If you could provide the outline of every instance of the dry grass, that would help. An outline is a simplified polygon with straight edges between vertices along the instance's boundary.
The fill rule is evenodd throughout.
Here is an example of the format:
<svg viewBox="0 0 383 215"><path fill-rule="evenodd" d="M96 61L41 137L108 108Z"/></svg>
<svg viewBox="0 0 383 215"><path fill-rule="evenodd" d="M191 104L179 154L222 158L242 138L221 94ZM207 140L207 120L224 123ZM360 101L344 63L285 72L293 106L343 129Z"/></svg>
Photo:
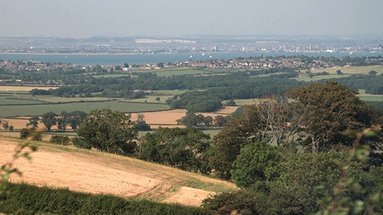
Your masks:
<svg viewBox="0 0 383 215"><path fill-rule="evenodd" d="M236 189L235 185L231 183L176 169L131 158L127 157L104 153L50 144L39 143L38 143L39 151L32 154L32 163L24 160L17 161L16 165L23 173L22 177L15 176L11 178L14 183L23 182L40 186L54 187L89 193L108 194L129 198L145 198L158 201L174 202L186 205L199 205L203 199L218 191L231 190ZM9 160L15 147L17 140L3 138L0 142L0 164Z"/></svg>
<svg viewBox="0 0 383 215"><path fill-rule="evenodd" d="M20 92L28 92L32 90L33 89L39 89L46 90L51 89L55 89L58 87L54 87L38 86L0 86L0 91L13 92L15 91Z"/></svg>

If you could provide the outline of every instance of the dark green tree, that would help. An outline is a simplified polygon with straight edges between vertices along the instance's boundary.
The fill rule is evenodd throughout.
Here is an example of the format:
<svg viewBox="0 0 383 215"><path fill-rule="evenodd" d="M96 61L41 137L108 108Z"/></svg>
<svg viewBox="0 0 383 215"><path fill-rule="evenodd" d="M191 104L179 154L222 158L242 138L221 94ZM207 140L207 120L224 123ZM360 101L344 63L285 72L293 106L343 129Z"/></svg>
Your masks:
<svg viewBox="0 0 383 215"><path fill-rule="evenodd" d="M48 112L43 114L40 120L44 125L46 127L47 131L51 131L51 127L57 124L57 114L53 112Z"/></svg>
<svg viewBox="0 0 383 215"><path fill-rule="evenodd" d="M182 129L178 128L171 129L169 128L160 128L151 133L147 133L139 147L139 158L146 160L161 163L186 170L204 173L208 173L210 170L207 160L207 153L210 146L210 137L197 129L191 128Z"/></svg>
<svg viewBox="0 0 383 215"><path fill-rule="evenodd" d="M68 122L71 127L75 132L82 121L83 121L87 114L85 112L81 111L73 111L68 114L69 116Z"/></svg>
<svg viewBox="0 0 383 215"><path fill-rule="evenodd" d="M248 144L242 148L240 154L236 159L233 164L233 168L231 171L232 178L238 186L247 188L251 188L258 191L269 191L268 182L274 180L279 174L273 171L276 166L280 164L281 160L282 160L281 151L278 147L269 145L261 142L256 143Z"/></svg>
<svg viewBox="0 0 383 215"><path fill-rule="evenodd" d="M28 123L25 125L32 128L33 129L37 128L39 123L40 118L38 116L34 116L28 119Z"/></svg>
<svg viewBox="0 0 383 215"><path fill-rule="evenodd" d="M302 118L300 125L304 130L308 137L306 143L308 148L314 152L326 150L329 150L337 146L339 143L345 145L351 145L352 140L341 134L349 129L359 131L372 125L374 121L373 118L373 112L364 102L360 101L355 92L335 82L327 82L325 83L315 83L293 90L288 93L289 97L302 107L295 111L299 112Z"/></svg>
<svg viewBox="0 0 383 215"><path fill-rule="evenodd" d="M133 123L130 116L118 111L113 111L109 109L104 109L100 110L94 110L89 113L82 122L80 126L77 130L78 137L76 142L80 142L85 143L98 150L107 152L111 153L124 154L130 154L134 152L136 147L136 141L138 133L136 129L133 127Z"/></svg>

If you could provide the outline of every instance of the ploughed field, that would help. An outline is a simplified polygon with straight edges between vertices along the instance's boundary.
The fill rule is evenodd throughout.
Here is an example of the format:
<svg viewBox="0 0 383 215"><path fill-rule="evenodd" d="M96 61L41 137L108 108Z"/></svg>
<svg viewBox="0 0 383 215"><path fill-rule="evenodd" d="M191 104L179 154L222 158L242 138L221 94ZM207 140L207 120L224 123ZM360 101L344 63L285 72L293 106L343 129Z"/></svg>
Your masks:
<svg viewBox="0 0 383 215"><path fill-rule="evenodd" d="M160 202L177 203L187 205L199 206L204 199L218 192L236 189L235 185L231 183L176 169L127 157L94 151L84 150L68 146L64 146L49 144L38 142L38 151L33 153L31 162L24 160L18 160L15 165L23 172L22 176L12 176L11 181L17 183L23 182L40 186L45 186L57 188L68 188L69 190L96 194L109 194L126 198L141 198L148 199ZM0 165L10 160L18 140L14 139L0 139Z"/></svg>

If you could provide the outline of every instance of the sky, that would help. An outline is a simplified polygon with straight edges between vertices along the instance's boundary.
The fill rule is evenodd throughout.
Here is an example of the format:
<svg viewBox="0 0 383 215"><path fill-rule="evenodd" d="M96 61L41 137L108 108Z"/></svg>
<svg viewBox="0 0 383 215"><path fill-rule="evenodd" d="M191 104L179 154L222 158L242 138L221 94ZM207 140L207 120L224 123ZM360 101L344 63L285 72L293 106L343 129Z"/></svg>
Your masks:
<svg viewBox="0 0 383 215"><path fill-rule="evenodd" d="M344 36L359 35L383 36L383 0L78 0L0 0L0 37L32 37L36 36L51 37L65 37L82 38L100 36L114 37L137 36L166 36L211 35L305 35L309 36L324 35Z"/></svg>

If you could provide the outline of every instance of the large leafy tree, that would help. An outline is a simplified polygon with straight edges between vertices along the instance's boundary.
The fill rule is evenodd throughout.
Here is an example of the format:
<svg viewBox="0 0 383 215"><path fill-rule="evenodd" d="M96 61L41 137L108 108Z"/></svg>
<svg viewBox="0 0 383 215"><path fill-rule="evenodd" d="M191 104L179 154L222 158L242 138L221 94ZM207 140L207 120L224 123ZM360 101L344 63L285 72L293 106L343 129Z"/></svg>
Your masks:
<svg viewBox="0 0 383 215"><path fill-rule="evenodd" d="M76 131L79 125L86 116L87 114L85 112L81 111L73 111L69 113L69 117L68 122L71 127L74 131Z"/></svg>
<svg viewBox="0 0 383 215"><path fill-rule="evenodd" d="M109 109L103 109L101 110L95 110L90 112L85 118L80 125L77 131L79 137L73 142L79 143L79 145L86 145L98 149L98 150L112 153L125 154L133 153L135 149L138 132L133 126L133 122L131 121L130 116L118 111L113 111Z"/></svg>
<svg viewBox="0 0 383 215"><path fill-rule="evenodd" d="M46 112L48 113L44 113L41 118L41 122L43 123L47 130L47 131L51 131L52 126L56 125L57 123L57 114L53 112Z"/></svg>
<svg viewBox="0 0 383 215"><path fill-rule="evenodd" d="M303 119L300 123L300 127L304 128L304 131L307 135L307 145L313 152L320 151L325 151L335 147L339 144L348 145L352 144L352 139L347 139L342 133L349 129L354 130L360 130L364 128L370 127L373 122L373 115L372 111L364 102L360 101L355 92L335 82L327 82L325 83L315 83L290 91L288 95L295 103L299 104L304 108L295 110L301 115Z"/></svg>
<svg viewBox="0 0 383 215"><path fill-rule="evenodd" d="M242 148L239 156L238 156L233 164L233 168L231 171L232 177L238 186L248 188L252 188L255 190L268 190L268 181L272 180L278 175L273 172L274 167L278 165L282 161L281 151L278 147L269 145L266 143L259 142L255 143L249 144Z"/></svg>
<svg viewBox="0 0 383 215"><path fill-rule="evenodd" d="M182 129L178 128L171 129L169 128L159 128L152 133L148 133L143 139L143 141L140 145L139 156L142 159L165 164L175 167L191 171L206 173L210 170L208 166L207 157L207 153L210 146L210 137L197 129L191 128Z"/></svg>

